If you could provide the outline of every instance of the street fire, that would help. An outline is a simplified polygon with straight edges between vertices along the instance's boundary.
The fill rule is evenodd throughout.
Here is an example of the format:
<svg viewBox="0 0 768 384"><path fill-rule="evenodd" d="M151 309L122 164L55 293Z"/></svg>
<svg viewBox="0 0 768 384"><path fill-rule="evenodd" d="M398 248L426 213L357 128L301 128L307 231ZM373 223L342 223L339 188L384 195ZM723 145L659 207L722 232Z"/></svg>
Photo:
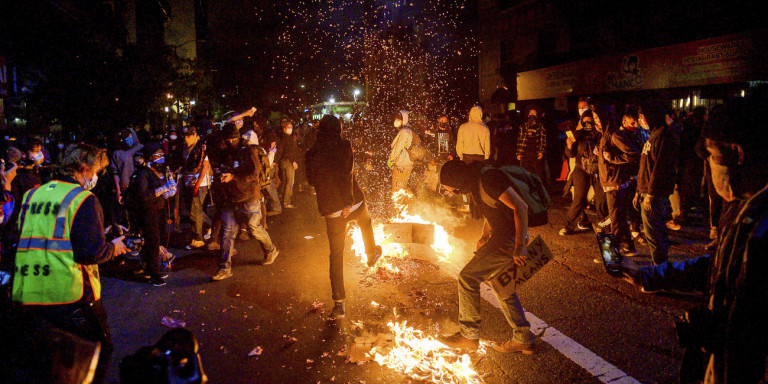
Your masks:
<svg viewBox="0 0 768 384"><path fill-rule="evenodd" d="M377 363L398 371L416 380L422 380L437 383L465 383L469 384L482 383L482 379L474 369L469 355L465 354L460 355L431 336L424 335L423 331L407 326L407 322L398 323L391 322L387 324L394 337L391 347L374 347L370 352Z"/></svg>
<svg viewBox="0 0 768 384"><path fill-rule="evenodd" d="M448 262L455 247L451 244L449 235L444 227L433 221L429 221L416 214L412 214L407 203L413 199L413 194L404 190L393 193L393 201L397 214L387 222L390 224L397 223L424 224L433 227L434 232L432 241L428 244L439 262ZM376 266L396 273L400 270L390 262L394 259L403 258L409 255L407 250L402 244L392 241L393 234L388 232L387 226L381 222L373 225L375 242L382 246L384 256ZM364 264L367 260L362 233L358 226L351 227L352 250Z"/></svg>

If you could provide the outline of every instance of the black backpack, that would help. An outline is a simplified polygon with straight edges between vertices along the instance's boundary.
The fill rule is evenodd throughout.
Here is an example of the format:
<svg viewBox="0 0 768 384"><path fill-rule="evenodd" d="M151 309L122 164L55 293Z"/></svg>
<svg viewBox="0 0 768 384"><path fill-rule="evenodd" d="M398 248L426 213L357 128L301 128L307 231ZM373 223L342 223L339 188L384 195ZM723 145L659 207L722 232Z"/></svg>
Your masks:
<svg viewBox="0 0 768 384"><path fill-rule="evenodd" d="M543 183L537 175L517 166L505 166L501 167L486 167L481 170L482 173L490 169L497 169L501 171L511 180L514 190L518 193L528 206L528 226L533 227L540 226L548 223L548 209L551 203L549 195L545 188ZM481 181L479 188L480 196L484 203L491 206L496 206L498 201L487 194L482 185Z"/></svg>

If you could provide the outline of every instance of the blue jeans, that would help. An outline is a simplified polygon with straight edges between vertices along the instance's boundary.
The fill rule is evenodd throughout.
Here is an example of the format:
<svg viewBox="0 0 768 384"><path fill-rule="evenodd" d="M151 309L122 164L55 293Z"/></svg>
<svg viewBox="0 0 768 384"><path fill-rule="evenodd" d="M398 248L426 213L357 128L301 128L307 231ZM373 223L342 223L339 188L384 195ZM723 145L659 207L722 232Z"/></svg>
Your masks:
<svg viewBox="0 0 768 384"><path fill-rule="evenodd" d="M480 284L490 278L513 261L510 255L513 251L514 244L505 244L492 237L489 241L475 253L474 257L468 262L459 274L458 288L459 308L459 322L461 326L461 334L465 337L471 339L479 339L481 318L480 311ZM525 317L524 311L516 293L505 299L497 297L501 309L506 319L513 329L513 340L519 343L526 344L533 343L533 335L530 331L530 324Z"/></svg>
<svg viewBox="0 0 768 384"><path fill-rule="evenodd" d="M269 210L273 212L281 212L282 208L280 203L279 196L274 175L270 182L268 188L267 186L267 190L269 197L270 202L269 205Z"/></svg>
<svg viewBox="0 0 768 384"><path fill-rule="evenodd" d="M277 251L271 240L270 236L261 224L261 203L258 199L251 202L225 206L221 215L223 227L223 238L221 246L221 254L218 265L222 269L231 269L231 257L234 247L234 242L239 230L237 219L238 216L243 217L247 223L248 230L253 237L259 241L265 254L270 254Z"/></svg>
<svg viewBox="0 0 768 384"><path fill-rule="evenodd" d="M650 198L651 210L649 211L641 207L641 212L644 234L650 249L653 263L657 265L664 263L668 259L669 239L666 225L667 217L670 207L670 202L668 196L658 197L655 196Z"/></svg>
<svg viewBox="0 0 768 384"><path fill-rule="evenodd" d="M280 162L280 166L283 172L285 178L284 183L284 198L283 202L287 205L291 205L291 199L293 194L293 190L295 179L295 170L293 166L293 163L287 160L283 160Z"/></svg>

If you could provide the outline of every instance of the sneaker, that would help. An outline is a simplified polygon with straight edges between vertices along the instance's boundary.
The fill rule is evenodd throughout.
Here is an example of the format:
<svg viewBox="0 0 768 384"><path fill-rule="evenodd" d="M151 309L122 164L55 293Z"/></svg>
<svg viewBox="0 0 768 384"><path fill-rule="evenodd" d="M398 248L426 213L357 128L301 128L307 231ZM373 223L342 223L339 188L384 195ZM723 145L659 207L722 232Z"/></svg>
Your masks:
<svg viewBox="0 0 768 384"><path fill-rule="evenodd" d="M558 235L565 236L575 234L575 231L571 229L566 228L562 228L558 233L560 234Z"/></svg>
<svg viewBox="0 0 768 384"><path fill-rule="evenodd" d="M193 240L190 244L186 246L187 251L188 250L200 248L204 246L205 244L203 241L199 240Z"/></svg>
<svg viewBox="0 0 768 384"><path fill-rule="evenodd" d="M590 229L590 227L582 224L583 223L578 223L576 229L576 230L581 231L586 231Z"/></svg>
<svg viewBox="0 0 768 384"><path fill-rule="evenodd" d="M283 207L286 208L291 209L295 208L295 206L291 204L284 204Z"/></svg>
<svg viewBox="0 0 768 384"><path fill-rule="evenodd" d="M149 279L149 283L156 287L165 286L166 284L165 280L162 277L158 276L156 277L152 277Z"/></svg>
<svg viewBox="0 0 768 384"><path fill-rule="evenodd" d="M675 231L679 231L682 227L681 225L674 222L674 220L670 220L666 222L666 227L671 230Z"/></svg>
<svg viewBox="0 0 768 384"><path fill-rule="evenodd" d="M526 344L520 343L511 339L501 344L495 343L494 342L493 347L496 351L504 353L511 353L520 352L527 355L531 355L534 354L534 343Z"/></svg>
<svg viewBox="0 0 768 384"><path fill-rule="evenodd" d="M627 257L632 257L637 255L637 251L635 245L633 244L625 244L620 248L622 255L623 255Z"/></svg>
<svg viewBox="0 0 768 384"><path fill-rule="evenodd" d="M262 265L268 265L273 263L278 256L279 254L279 250L275 249L275 250L269 253L266 257L262 263Z"/></svg>
<svg viewBox="0 0 768 384"><path fill-rule="evenodd" d="M593 259L593 262L597 264L602 264L603 262L602 258L598 257L597 257Z"/></svg>
<svg viewBox="0 0 768 384"><path fill-rule="evenodd" d="M611 227L612 222L610 217L609 217L604 220L604 221L599 223L598 226L601 228Z"/></svg>
<svg viewBox="0 0 768 384"><path fill-rule="evenodd" d="M205 234L203 235L203 239L206 241L210 239L212 230L209 228Z"/></svg>
<svg viewBox="0 0 768 384"><path fill-rule="evenodd" d="M333 320L340 319L345 317L345 306L343 301L334 301L334 306L332 310L330 315L330 319Z"/></svg>
<svg viewBox="0 0 768 384"><path fill-rule="evenodd" d="M438 337L438 340L447 346L454 349L459 349L476 350L479 345L479 339L470 339L463 336L459 331L451 335Z"/></svg>
<svg viewBox="0 0 768 384"><path fill-rule="evenodd" d="M713 240L717 239L718 231L717 227L711 227L710 230L709 235L709 239Z"/></svg>
<svg viewBox="0 0 768 384"><path fill-rule="evenodd" d="M214 281L219 281L232 277L233 273L232 273L231 269L219 269L215 275L213 275L211 279Z"/></svg>
<svg viewBox="0 0 768 384"><path fill-rule="evenodd" d="M378 260L380 259L383 253L381 246L376 246L376 252L372 255L368 255L368 259L367 264L369 268L373 268Z"/></svg>
<svg viewBox="0 0 768 384"><path fill-rule="evenodd" d="M221 249L220 245L218 242L214 241L215 242L208 243L206 246L206 250L211 251L217 251Z"/></svg>

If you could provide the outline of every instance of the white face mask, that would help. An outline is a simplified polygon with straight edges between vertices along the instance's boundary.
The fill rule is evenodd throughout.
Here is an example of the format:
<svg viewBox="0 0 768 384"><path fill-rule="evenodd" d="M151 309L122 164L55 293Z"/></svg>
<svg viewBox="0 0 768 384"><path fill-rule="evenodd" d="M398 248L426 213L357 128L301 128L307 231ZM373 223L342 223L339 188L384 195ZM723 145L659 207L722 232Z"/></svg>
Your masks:
<svg viewBox="0 0 768 384"><path fill-rule="evenodd" d="M85 182L83 185L83 188L90 191L91 190L96 186L98 180L98 176L95 172L93 176L93 177Z"/></svg>
<svg viewBox="0 0 768 384"><path fill-rule="evenodd" d="M578 115L580 116L584 115L582 114L588 110L589 109L578 109Z"/></svg>
<svg viewBox="0 0 768 384"><path fill-rule="evenodd" d="M170 139L173 140L175 140L179 137L176 135L170 135Z"/></svg>
<svg viewBox="0 0 768 384"><path fill-rule="evenodd" d="M30 154L31 159L36 163L42 162L44 160L44 156L42 152L35 152Z"/></svg>
<svg viewBox="0 0 768 384"><path fill-rule="evenodd" d="M287 135L291 135L293 131L293 129L291 128L287 128L286 127L285 132Z"/></svg>
<svg viewBox="0 0 768 384"><path fill-rule="evenodd" d="M64 144L57 144L57 146L59 149L63 149L64 148Z"/></svg>
<svg viewBox="0 0 768 384"><path fill-rule="evenodd" d="M400 120L395 120L394 123L394 127L396 128L400 128L402 125L402 121Z"/></svg>
<svg viewBox="0 0 768 384"><path fill-rule="evenodd" d="M717 192L725 201L730 202L737 198L732 186L731 173L731 169L727 166L717 164L709 157L708 159L710 166L713 184Z"/></svg>

